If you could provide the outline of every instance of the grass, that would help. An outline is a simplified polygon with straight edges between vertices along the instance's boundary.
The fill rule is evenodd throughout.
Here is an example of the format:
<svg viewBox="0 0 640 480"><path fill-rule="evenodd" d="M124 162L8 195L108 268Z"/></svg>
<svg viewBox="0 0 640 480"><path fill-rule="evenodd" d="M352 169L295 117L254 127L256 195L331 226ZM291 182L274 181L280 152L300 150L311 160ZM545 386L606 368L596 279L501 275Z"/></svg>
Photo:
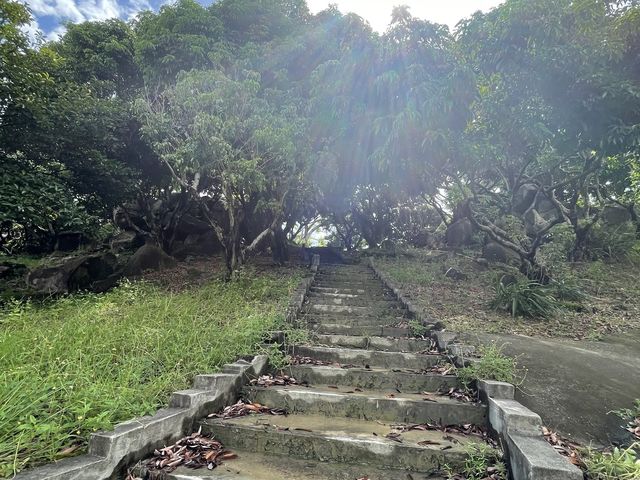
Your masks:
<svg viewBox="0 0 640 480"><path fill-rule="evenodd" d="M476 443L465 446L465 454L466 456L464 466L461 472L456 471L445 465L445 472L449 480L454 480L462 478L469 480L483 480L488 479L503 480L507 480L507 469L503 459L503 455L501 451L483 443Z"/></svg>
<svg viewBox="0 0 640 480"><path fill-rule="evenodd" d="M479 347L479 359L466 367L457 369L456 374L467 389L474 382L480 380L491 380L511 383L514 384L518 383L518 379L517 360L504 355L499 347L495 345L488 345Z"/></svg>
<svg viewBox="0 0 640 480"><path fill-rule="evenodd" d="M550 287L560 312L549 319L536 319L521 317L512 317L508 311L497 311L490 306L495 296L495 279L505 274L518 274L508 268L492 265L488 267L475 262L474 258L481 254L477 251L467 251L462 254L433 252L413 249L393 257L376 258L377 267L386 272L425 314L442 322L448 330L459 332L478 332L578 339L590 338L595 339L608 334L625 332L640 327L640 284L637 280L638 265L631 263L616 263L592 262L581 264L566 264L566 268L571 275L571 279ZM454 267L467 275L468 279L457 282L445 277L445 272L449 267Z"/></svg>
<svg viewBox="0 0 640 480"><path fill-rule="evenodd" d="M640 478L640 457L637 455L640 450L640 443L637 443L625 449L616 447L610 452L605 452L589 449L583 453L582 459L585 465L586 477L589 480L636 480Z"/></svg>
<svg viewBox="0 0 640 480"><path fill-rule="evenodd" d="M298 271L280 270L257 272L247 268L239 281L226 284L213 280L174 293L150 282L126 283L104 295L87 294L74 295L44 304L12 303L0 311L0 411L0 477L8 477L23 469L84 451L91 432L112 428L116 423L153 412L166 403L171 392L189 386L195 374L216 371L219 366L240 356L253 353L267 332L281 327L289 294L299 281Z"/></svg>

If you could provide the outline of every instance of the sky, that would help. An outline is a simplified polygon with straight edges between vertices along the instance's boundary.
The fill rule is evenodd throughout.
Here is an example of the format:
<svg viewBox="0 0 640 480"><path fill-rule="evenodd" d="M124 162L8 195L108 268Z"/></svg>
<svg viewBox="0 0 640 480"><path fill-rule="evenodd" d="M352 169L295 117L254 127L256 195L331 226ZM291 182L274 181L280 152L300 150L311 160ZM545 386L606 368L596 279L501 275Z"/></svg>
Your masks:
<svg viewBox="0 0 640 480"><path fill-rule="evenodd" d="M449 25L452 29L462 19L467 17L479 10L486 11L500 4L504 0L307 0L310 8L313 13L323 10L331 3L337 3L342 13L354 12L367 20L376 31L384 31L390 20L393 7L399 4L404 4L409 6L414 16ZM46 39L54 39L64 32L64 23L71 21L76 23L88 20L102 20L115 17L131 19L140 11L150 9L156 10L168 0L26 0L35 18L34 22L28 30L33 37L38 30L42 31ZM208 5L212 0L198 0Z"/></svg>

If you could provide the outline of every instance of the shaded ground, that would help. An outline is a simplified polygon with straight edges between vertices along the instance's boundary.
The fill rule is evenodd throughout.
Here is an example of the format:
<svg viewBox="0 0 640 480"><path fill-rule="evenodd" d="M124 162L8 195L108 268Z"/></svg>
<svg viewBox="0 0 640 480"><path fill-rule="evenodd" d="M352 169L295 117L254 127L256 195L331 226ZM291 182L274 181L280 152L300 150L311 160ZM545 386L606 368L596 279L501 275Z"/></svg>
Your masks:
<svg viewBox="0 0 640 480"><path fill-rule="evenodd" d="M609 411L632 407L634 399L640 398L640 330L624 334L612 335L599 342L546 339L509 335L498 335L477 333L464 335L470 342L477 343L495 342L504 346L504 353L518 358L518 364L528 370L518 393L518 400L540 415L547 426L584 443L594 443L604 445L629 442L631 436L621 427L625 422L613 414L606 415Z"/></svg>
<svg viewBox="0 0 640 480"><path fill-rule="evenodd" d="M531 336L597 340L606 335L624 332L634 328L640 329L640 283L638 279L638 266L626 263L608 264L600 262L572 266L571 273L581 290L589 296L579 308L563 310L550 320L536 320L510 317L507 313L492 310L489 305L494 295L493 287L502 275L514 271L505 266L482 266L473 259L477 252L460 254L411 250L408 256L402 255L392 258L379 258L376 264L389 273L402 288L427 315L444 323L449 330L461 332L477 332L526 335ZM446 277L446 271L452 267L467 276L465 280L456 281Z"/></svg>

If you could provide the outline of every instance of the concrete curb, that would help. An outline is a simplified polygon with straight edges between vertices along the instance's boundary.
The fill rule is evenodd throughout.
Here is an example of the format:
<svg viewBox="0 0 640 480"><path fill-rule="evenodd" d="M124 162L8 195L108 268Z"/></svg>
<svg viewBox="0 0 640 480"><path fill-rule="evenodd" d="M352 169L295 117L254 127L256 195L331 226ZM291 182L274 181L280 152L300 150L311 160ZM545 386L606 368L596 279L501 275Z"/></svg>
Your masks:
<svg viewBox="0 0 640 480"><path fill-rule="evenodd" d="M477 386L481 399L488 407L489 428L500 441L507 456L512 480L583 480L583 472L562 456L544 439L541 417L514 400L515 386L509 383L484 380L479 382ZM434 329L431 334L439 349L451 356L456 367L463 367L474 361L475 347L457 342L457 337L455 333L443 331L439 322L426 318L406 297L398 286L383 272L377 268L373 258L369 258L369 266L373 269L376 276L395 294L398 299L414 316L419 321L434 325Z"/></svg>
<svg viewBox="0 0 640 480"><path fill-rule="evenodd" d="M94 433L90 438L87 454L63 460L22 472L13 478L17 480L109 480L124 477L125 469L136 462L149 456L155 449L169 445L193 432L196 422L209 413L217 411L237 401L243 387L247 385L249 380L265 373L268 369L268 356L258 355L249 360L241 359L222 367L221 373L198 375L194 378L193 387L187 390L172 392L168 408L162 408L153 416L142 417L118 424L112 431ZM319 256L311 267L312 275L304 278L292 295L286 311L286 321L294 322L298 313L301 309L318 270Z"/></svg>

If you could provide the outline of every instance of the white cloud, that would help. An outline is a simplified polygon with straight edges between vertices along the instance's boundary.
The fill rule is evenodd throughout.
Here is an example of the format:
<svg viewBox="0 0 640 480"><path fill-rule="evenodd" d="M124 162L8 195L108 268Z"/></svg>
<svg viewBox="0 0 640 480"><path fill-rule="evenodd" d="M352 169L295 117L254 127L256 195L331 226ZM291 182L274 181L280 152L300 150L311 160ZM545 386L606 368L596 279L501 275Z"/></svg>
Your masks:
<svg viewBox="0 0 640 480"><path fill-rule="evenodd" d="M124 9L118 4L117 0L29 0L28 5L36 16L51 16L62 21L71 21L76 23L89 20L104 20L110 18L119 17L124 13Z"/></svg>
<svg viewBox="0 0 640 480"><path fill-rule="evenodd" d="M502 3L505 0L449 0L445 1L435 0L307 0L311 11L315 13L326 8L330 3L336 3L342 12L354 12L368 21L375 30L380 31L386 30L391 18L393 7L399 5L409 5L412 15L434 22L448 25L452 29L462 19L470 16L478 10L486 11Z"/></svg>

